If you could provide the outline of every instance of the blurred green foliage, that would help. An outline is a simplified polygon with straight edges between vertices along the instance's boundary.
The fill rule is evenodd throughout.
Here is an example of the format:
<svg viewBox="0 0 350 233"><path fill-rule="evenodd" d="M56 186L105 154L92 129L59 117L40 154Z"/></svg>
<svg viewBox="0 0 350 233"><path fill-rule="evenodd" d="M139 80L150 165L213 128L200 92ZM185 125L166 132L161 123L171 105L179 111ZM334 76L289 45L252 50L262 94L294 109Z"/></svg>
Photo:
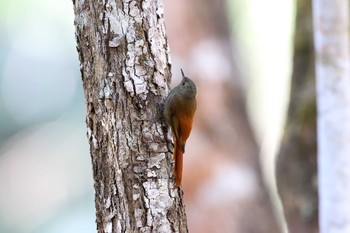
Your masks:
<svg viewBox="0 0 350 233"><path fill-rule="evenodd" d="M86 137L84 101L79 69L79 63L75 46L73 5L68 1L26 0L2 0L0 4L0 232L14 233L29 232L37 233L42 232L48 233L61 232L95 232L92 179L90 159Z"/></svg>

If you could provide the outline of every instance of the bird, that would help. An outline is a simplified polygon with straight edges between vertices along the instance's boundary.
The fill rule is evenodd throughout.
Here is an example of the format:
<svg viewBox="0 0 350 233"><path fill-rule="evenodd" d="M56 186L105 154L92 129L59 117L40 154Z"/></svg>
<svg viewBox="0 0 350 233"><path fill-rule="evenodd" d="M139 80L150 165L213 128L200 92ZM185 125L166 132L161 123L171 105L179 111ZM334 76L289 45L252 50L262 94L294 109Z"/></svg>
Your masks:
<svg viewBox="0 0 350 233"><path fill-rule="evenodd" d="M183 71L181 68L182 78L180 83L170 91L166 99L165 100L163 113L165 120L170 127L172 132L174 143L174 167L175 183L177 187L181 186L182 179L183 161L183 155L185 152L186 141L188 138L192 129L193 120L197 107L196 94L197 96L197 88L195 83L189 78L185 76Z"/></svg>

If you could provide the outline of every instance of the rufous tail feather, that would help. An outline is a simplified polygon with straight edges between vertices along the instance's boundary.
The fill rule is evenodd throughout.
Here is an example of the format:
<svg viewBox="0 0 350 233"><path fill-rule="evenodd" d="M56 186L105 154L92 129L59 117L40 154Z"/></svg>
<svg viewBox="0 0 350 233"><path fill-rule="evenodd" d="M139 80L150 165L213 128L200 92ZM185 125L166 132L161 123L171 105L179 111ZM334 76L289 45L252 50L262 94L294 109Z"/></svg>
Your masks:
<svg viewBox="0 0 350 233"><path fill-rule="evenodd" d="M183 153L181 149L177 144L178 143L175 143L174 154L175 165L174 166L174 170L176 185L177 187L181 186L182 177L183 161Z"/></svg>

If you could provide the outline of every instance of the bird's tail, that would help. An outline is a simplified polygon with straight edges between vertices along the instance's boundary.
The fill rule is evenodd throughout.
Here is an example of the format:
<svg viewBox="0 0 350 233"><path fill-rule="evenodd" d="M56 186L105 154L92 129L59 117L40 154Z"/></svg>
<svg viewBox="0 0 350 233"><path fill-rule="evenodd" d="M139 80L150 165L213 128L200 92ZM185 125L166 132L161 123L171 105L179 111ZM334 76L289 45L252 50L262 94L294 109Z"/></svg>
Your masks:
<svg viewBox="0 0 350 233"><path fill-rule="evenodd" d="M180 147L179 147L177 142L175 143L174 152L174 161L175 159L174 172L176 185L177 187L181 186L182 177L183 163L183 153Z"/></svg>

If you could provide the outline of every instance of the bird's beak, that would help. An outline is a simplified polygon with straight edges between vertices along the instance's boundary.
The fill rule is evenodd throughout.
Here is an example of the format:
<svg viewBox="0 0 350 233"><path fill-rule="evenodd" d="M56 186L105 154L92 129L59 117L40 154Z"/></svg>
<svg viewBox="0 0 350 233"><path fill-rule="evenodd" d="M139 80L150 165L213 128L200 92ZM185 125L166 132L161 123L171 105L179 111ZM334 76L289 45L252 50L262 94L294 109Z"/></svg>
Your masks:
<svg viewBox="0 0 350 233"><path fill-rule="evenodd" d="M181 68L182 78L183 76L182 80L186 79L185 78L185 76L183 70Z"/></svg>

